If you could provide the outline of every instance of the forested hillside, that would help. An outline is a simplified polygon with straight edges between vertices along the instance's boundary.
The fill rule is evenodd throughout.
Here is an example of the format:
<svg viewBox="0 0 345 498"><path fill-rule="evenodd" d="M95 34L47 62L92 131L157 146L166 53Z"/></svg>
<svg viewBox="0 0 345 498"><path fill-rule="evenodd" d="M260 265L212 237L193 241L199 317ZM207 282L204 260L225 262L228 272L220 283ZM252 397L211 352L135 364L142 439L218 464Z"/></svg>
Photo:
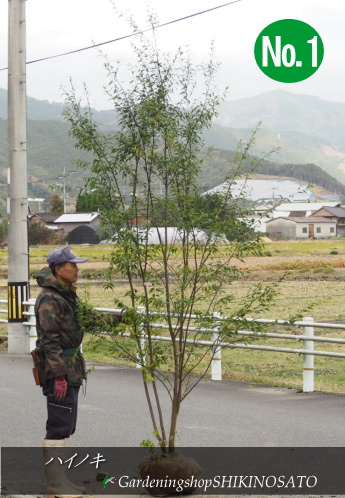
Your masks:
<svg viewBox="0 0 345 498"><path fill-rule="evenodd" d="M304 164L292 164L288 163L282 164L267 160L261 160L256 172L263 175L293 178L313 184L317 185L333 193L340 195L345 195L345 185L339 182L333 177L318 166L312 163ZM219 162L224 161L230 164L234 161L235 153L232 151L220 150L216 152L219 157ZM249 158L244 165L244 169L250 165L252 158Z"/></svg>
<svg viewBox="0 0 345 498"><path fill-rule="evenodd" d="M234 152L239 142L248 140L254 127L262 120L251 153L258 157L267 157L261 163L258 173L267 175L293 178L317 185L339 195L344 195L345 171L345 126L345 104L323 101L315 97L291 94L287 92L277 91L234 102L226 102L222 105L218 122L204 133L205 145L216 147L212 152L204 151L204 165L200 176L201 190L207 190L223 182L234 158ZM89 157L75 148L73 139L69 135L69 125L63 121L63 104L42 101L28 97L28 115L27 128L29 196L48 198L51 194L51 186L61 188L63 171L66 170L66 184L72 198L84 184L83 176L87 176L88 172L68 173L76 170L75 160ZM7 92L0 88L0 188L0 198L4 200L6 196L7 135ZM95 111L94 116L110 134L117 126L117 120L114 111Z"/></svg>
<svg viewBox="0 0 345 498"><path fill-rule="evenodd" d="M278 133L265 129L262 125L258 130L256 134L255 142L251 150L253 154L262 157L268 154L271 161L282 164L289 163L303 164L306 163L314 163L318 165L325 171L340 181L345 183L345 153L338 151L333 148L321 138L308 136L294 131ZM228 128L214 124L211 129L204 132L205 143L209 146L214 146L220 149L229 150L234 150L239 141L248 141L254 129L245 128L241 129L237 128Z"/></svg>
<svg viewBox="0 0 345 498"><path fill-rule="evenodd" d="M50 181L62 174L65 166L67 170L75 169L72 163L75 159L83 157L80 152L75 148L75 144L73 140L69 135L69 128L67 124L63 122L53 121L37 121L29 120L27 123L27 139L28 169L29 177L34 176L44 181ZM7 147L6 143L7 129L7 121L0 119L0 169L5 168L7 163Z"/></svg>
<svg viewBox="0 0 345 498"><path fill-rule="evenodd" d="M78 159L84 159L91 158L75 148L73 139L68 134L69 127L65 122L51 121L37 121L29 120L27 128L28 132L28 163L29 195L33 197L41 197L45 198L50 195L51 191L48 186L61 185L61 177L65 167L67 172L76 171L78 167L73 163ZM345 194L345 186L317 165L313 164L282 164L272 161L262 160L257 172L261 174L294 178L318 185L334 193ZM207 190L223 182L229 169L234 160L235 152L217 148L211 151L206 150L203 152L204 162L200 177L200 181L202 190ZM0 185L5 186L7 179L6 173L7 153L6 140L7 122L0 119ZM68 175L65 180L71 196L75 196L84 183L83 177L89 173L78 169L77 173ZM238 141L234 136L229 142L229 147L236 148ZM3 187L0 191L0 195L3 199L7 192Z"/></svg>
<svg viewBox="0 0 345 498"><path fill-rule="evenodd" d="M294 179L304 181L311 185L318 186L325 190L338 195L341 201L345 203L345 185L339 182L315 164L280 164L265 160L261 160L256 170L256 174L262 177L276 177ZM207 154L200 177L200 183L202 191L206 191L224 182L227 171L232 168L235 152L216 149ZM244 164L243 172L253 160L252 155Z"/></svg>

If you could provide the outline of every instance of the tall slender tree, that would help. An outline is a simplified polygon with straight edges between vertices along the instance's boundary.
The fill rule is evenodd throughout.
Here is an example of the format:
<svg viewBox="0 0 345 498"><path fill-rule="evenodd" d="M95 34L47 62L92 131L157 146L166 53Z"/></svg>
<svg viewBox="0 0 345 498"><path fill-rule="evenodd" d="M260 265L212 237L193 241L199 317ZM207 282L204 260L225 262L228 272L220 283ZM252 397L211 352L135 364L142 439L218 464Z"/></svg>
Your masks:
<svg viewBox="0 0 345 498"><path fill-rule="evenodd" d="M244 225L236 220L248 211L240 199L232 199L231 188L240 172L254 138L247 144L242 144L226 178L228 189L218 196L211 209L205 209L200 197L199 174L205 152L202 131L210 126L222 96L214 86L217 67L212 50L209 62L196 66L192 64L188 50L180 48L172 56L158 50L156 32L157 20L153 14L150 19L153 34L151 38L139 34L133 47L137 63L130 67L130 82L124 86L120 74L122 63L114 66L106 62L109 80L107 90L119 120L119 130L111 135L104 133L93 119L90 107L83 107L73 88L67 96L65 114L78 147L93 154L92 174L86 186L100 198L103 226L115 244L109 262L109 279L119 274L124 275L129 282L128 303L117 303L126 311L124 324L100 339L108 343L110 353L117 350L141 365L144 386L155 435L163 452L174 452L178 417L181 403L206 373L213 356L214 347L221 341L236 341L238 328L248 326L247 314L267 309L275 293L275 288L258 285L249 292L239 307L234 307L232 297L224 292L241 273L232 260L261 253L261 244L259 238L243 237ZM163 413L159 383L163 384L171 401L169 414ZM210 331L217 328L219 334L211 347L204 347L202 341L210 338ZM121 336L124 328L129 330L131 340L127 341ZM152 234L159 240L154 246L150 242ZM226 318L214 320L216 311ZM225 233L231 233L231 239L225 243ZM256 329L261 325L251 323L251 329ZM201 376L196 374L205 362ZM131 20L134 32L140 31Z"/></svg>

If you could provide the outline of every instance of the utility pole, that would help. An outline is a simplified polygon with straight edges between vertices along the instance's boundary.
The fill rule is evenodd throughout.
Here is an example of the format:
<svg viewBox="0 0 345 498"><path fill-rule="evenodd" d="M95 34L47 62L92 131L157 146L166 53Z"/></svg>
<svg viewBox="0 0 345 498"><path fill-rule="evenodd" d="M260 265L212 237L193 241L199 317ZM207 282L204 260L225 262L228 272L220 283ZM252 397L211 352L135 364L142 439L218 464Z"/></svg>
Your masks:
<svg viewBox="0 0 345 498"><path fill-rule="evenodd" d="M64 166L63 175L56 178L59 179L63 178L63 211L65 215L67 209L66 208L66 178L67 176L72 174L76 172L74 171L70 171L66 173L66 169Z"/></svg>
<svg viewBox="0 0 345 498"><path fill-rule="evenodd" d="M63 175L57 178L62 178L63 180L63 212L65 215L66 211L66 181L65 183L66 177L66 169L64 166Z"/></svg>
<svg viewBox="0 0 345 498"><path fill-rule="evenodd" d="M23 322L28 319L22 314L25 309L23 303L29 299L29 262L28 239L28 214L27 181L26 106L26 33L25 0L9 0L8 23L8 128L8 215L9 219L8 232L8 349L9 353L29 353L29 337Z"/></svg>

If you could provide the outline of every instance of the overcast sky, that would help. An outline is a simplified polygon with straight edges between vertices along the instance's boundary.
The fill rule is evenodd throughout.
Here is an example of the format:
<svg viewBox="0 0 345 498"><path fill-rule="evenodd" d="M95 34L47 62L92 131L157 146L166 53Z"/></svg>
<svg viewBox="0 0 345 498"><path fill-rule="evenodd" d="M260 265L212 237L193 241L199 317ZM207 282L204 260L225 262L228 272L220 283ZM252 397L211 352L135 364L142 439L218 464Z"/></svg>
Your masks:
<svg viewBox="0 0 345 498"><path fill-rule="evenodd" d="M161 47L172 52L179 46L188 45L197 59L206 59L211 41L215 42L217 57L221 63L219 74L219 84L229 86L228 100L251 96L275 89L282 89L293 92L318 96L326 100L345 102L345 31L344 27L345 13L345 0L241 0L236 3L159 29L159 42ZM110 0L60 0L56 2L49 0L26 0L27 37L27 61L58 54L120 37L131 32L126 22L118 18ZM256 65L253 52L255 41L260 32L269 24L280 19L296 19L306 22L316 29L323 41L325 50L323 64L313 76L300 83L286 84L276 82L264 75ZM107 98L102 90L106 77L102 59L95 48L88 51L27 65L27 94L38 99L59 102L63 101L63 87L69 87L70 77L80 91L85 82L91 94L91 104L98 109L109 108ZM121 0L116 0L115 4L123 12L130 11L145 29L146 10L148 6L158 14L159 21L163 23L224 4L227 0ZM7 67L7 35L8 1L0 0L0 68ZM103 46L103 50L111 60L119 59L126 63L131 52L129 39ZM7 71L0 71L0 88L7 88Z"/></svg>

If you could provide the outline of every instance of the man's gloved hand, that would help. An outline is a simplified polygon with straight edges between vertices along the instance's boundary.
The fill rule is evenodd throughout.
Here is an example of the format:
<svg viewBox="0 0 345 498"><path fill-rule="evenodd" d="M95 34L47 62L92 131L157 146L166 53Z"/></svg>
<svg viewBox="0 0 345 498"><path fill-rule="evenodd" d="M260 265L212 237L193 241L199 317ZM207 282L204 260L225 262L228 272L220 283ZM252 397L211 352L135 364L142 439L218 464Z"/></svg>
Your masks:
<svg viewBox="0 0 345 498"><path fill-rule="evenodd" d="M123 314L116 312L106 315L111 318L112 322L110 323L116 326L117 324L122 322L123 320Z"/></svg>
<svg viewBox="0 0 345 498"><path fill-rule="evenodd" d="M65 375L62 376L56 377L54 381L54 393L55 399L58 403L59 402L63 401L66 395L68 385L66 380Z"/></svg>

